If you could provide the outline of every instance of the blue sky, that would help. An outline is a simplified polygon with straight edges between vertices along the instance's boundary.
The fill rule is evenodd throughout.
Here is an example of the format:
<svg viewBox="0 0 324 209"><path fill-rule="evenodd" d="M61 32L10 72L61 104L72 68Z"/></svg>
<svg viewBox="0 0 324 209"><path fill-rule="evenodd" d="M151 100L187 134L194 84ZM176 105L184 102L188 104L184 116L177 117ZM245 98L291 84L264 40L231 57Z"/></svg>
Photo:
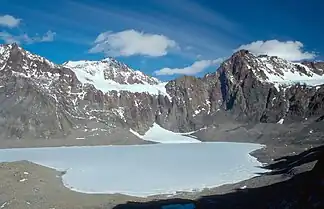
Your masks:
<svg viewBox="0 0 324 209"><path fill-rule="evenodd" d="M112 56L136 69L165 80L186 74L200 76L210 71L214 71L221 60L231 55L235 50L245 48L257 54L276 55L294 61L306 59L324 59L324 19L322 15L323 2L319 0L306 1L278 0L267 1L259 0L236 1L192 0L175 0L171 1L151 0L58 0L54 1L36 0L1 0L0 15L0 43L19 42L24 48L41 55L58 64L68 60L97 60L108 56Z"/></svg>

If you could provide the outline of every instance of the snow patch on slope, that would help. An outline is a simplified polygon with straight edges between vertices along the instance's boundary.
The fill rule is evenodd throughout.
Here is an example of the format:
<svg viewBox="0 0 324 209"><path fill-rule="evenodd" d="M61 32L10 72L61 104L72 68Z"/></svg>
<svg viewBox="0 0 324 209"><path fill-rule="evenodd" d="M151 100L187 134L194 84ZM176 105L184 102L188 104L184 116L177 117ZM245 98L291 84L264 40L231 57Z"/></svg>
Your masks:
<svg viewBox="0 0 324 209"><path fill-rule="evenodd" d="M194 132L184 133L177 133L167 130L163 128L159 125L155 123L154 123L152 127L143 135L141 135L133 130L131 129L130 128L130 132L142 139L146 141L148 141L166 144L173 143L199 143L202 142L198 140L189 136L184 136L187 135L191 134Z"/></svg>
<svg viewBox="0 0 324 209"><path fill-rule="evenodd" d="M92 84L95 88L104 92L117 91L128 91L134 93L147 93L155 95L164 95L168 96L165 87L166 83L161 82L157 79L153 77L148 76L141 72L133 70L121 63L109 58L99 61L70 61L64 64L64 66L69 68L74 71L79 81L84 84ZM128 82L133 80L133 83Z"/></svg>
<svg viewBox="0 0 324 209"><path fill-rule="evenodd" d="M120 117L125 123L126 121L125 116L124 115L125 111L124 107L120 107L118 108L114 108L112 109L113 113Z"/></svg>
<svg viewBox="0 0 324 209"><path fill-rule="evenodd" d="M284 119L283 118L281 119L277 122L277 124L281 124L281 125L284 123Z"/></svg>

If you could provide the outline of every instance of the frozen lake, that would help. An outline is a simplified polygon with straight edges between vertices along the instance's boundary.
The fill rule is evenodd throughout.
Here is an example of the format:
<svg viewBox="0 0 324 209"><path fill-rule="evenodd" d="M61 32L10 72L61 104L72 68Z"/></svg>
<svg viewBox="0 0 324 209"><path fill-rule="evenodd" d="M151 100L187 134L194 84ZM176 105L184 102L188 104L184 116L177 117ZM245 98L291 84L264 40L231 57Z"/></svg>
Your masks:
<svg viewBox="0 0 324 209"><path fill-rule="evenodd" d="M253 177L258 172L264 171L256 166L262 165L248 153L262 147L262 145L246 143L214 142L216 143L161 144L129 146L107 146L73 147L39 148L5 149L0 149L0 162L9 162L21 160L27 160L45 166L68 172L63 176L63 182L65 186L73 190L88 193L105 193L109 194L116 193L142 197L159 194L171 194L177 191L190 191L213 187L229 183L233 183Z"/></svg>

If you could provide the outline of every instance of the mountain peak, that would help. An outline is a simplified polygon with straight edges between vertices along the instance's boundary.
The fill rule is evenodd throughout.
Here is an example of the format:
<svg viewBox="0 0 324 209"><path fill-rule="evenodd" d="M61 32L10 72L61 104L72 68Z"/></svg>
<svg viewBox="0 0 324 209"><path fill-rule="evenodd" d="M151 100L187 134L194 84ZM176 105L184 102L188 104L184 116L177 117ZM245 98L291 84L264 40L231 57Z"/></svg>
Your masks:
<svg viewBox="0 0 324 209"><path fill-rule="evenodd" d="M294 83L304 83L311 86L324 84L324 63L306 62L296 63L298 62L292 62L281 58L277 56L259 55L255 55L247 50L239 50L233 54L230 58L223 63L220 68L222 69L226 69L230 75L232 79L237 78L238 82L245 76L249 73L252 73L259 81L274 84L277 89L282 85L291 85Z"/></svg>
<svg viewBox="0 0 324 209"><path fill-rule="evenodd" d="M103 79L103 81L108 82L112 84L148 84L155 85L160 83L158 79L146 75L140 71L134 70L125 64L118 61L113 58L109 57L99 61L89 61L85 60L79 61L68 61L62 65L73 70L77 74L78 78L80 77L82 81L83 78L88 81L93 80Z"/></svg>
<svg viewBox="0 0 324 209"><path fill-rule="evenodd" d="M14 43L9 44L13 50L15 48L19 48L19 47L18 43L14 42Z"/></svg>
<svg viewBox="0 0 324 209"><path fill-rule="evenodd" d="M0 44L0 47L12 48L19 47L17 43L15 41L14 43L6 44Z"/></svg>
<svg viewBox="0 0 324 209"><path fill-rule="evenodd" d="M103 59L100 61L105 62L112 62L110 61L114 62L117 61L118 62L115 58L111 57L107 57Z"/></svg>
<svg viewBox="0 0 324 209"><path fill-rule="evenodd" d="M252 54L249 50L242 49L240 50L239 50L235 52L234 53L232 56L233 57L237 56L244 57L244 56Z"/></svg>

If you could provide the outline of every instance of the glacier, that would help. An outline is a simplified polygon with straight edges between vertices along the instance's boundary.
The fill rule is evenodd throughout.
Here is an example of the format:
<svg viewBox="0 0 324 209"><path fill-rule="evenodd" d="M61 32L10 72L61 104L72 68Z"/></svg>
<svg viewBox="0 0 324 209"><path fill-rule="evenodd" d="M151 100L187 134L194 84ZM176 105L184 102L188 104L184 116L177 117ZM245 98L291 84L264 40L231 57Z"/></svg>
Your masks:
<svg viewBox="0 0 324 209"><path fill-rule="evenodd" d="M63 183L66 187L74 191L85 193L102 194L122 194L131 196L144 197L163 194L167 195L171 195L177 192L188 192L199 191L205 188L210 188L219 186L225 184L235 183L255 176L264 169L259 168L262 164L249 154L253 151L264 147L263 145L247 143L217 142L204 142L200 143L168 144L109 146L69 147L27 148L0 149L0 162L9 162L25 160L41 165L61 171L66 171L62 177Z"/></svg>

